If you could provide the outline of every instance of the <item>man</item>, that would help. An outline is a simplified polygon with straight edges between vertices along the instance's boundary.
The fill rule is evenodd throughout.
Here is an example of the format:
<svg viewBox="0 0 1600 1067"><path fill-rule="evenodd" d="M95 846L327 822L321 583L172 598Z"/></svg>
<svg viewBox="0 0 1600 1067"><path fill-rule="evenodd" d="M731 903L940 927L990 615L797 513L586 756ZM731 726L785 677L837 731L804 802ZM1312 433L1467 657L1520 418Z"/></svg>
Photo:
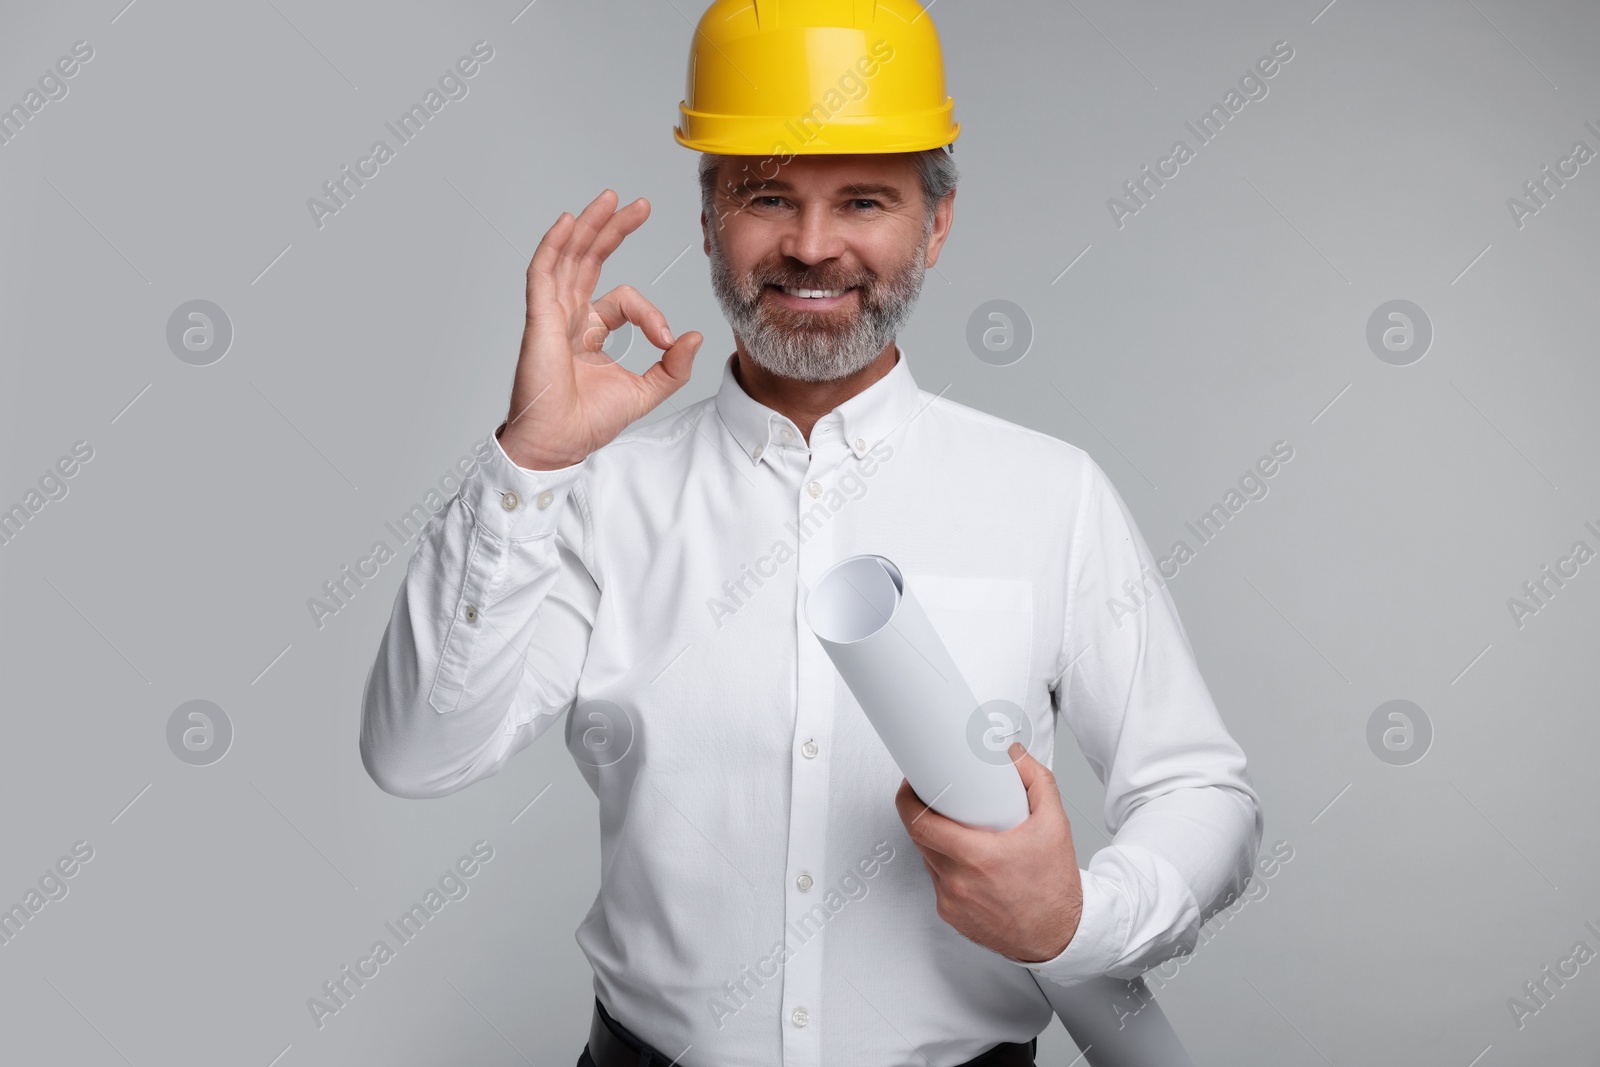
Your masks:
<svg viewBox="0 0 1600 1067"><path fill-rule="evenodd" d="M596 1015L579 1065L1028 1065L1051 1010L1038 982L1070 985L1105 973L1126 979L1194 946L1202 920L1244 888L1263 832L1259 799L1201 678L1169 594L1158 588L1131 618L1105 608L1154 563L1126 508L1098 466L1080 448L920 390L897 336L954 223L953 137L932 22L912 0L855 5L859 26L834 3L786 0L782 21L765 1L719 0L701 21L678 140L702 151L702 227L715 293L736 338L716 395L643 427L634 423L687 383L702 334L673 335L663 314L628 285L594 296L604 261L650 213L642 198L622 207L607 188L576 217L564 212L541 240L527 272L527 319L507 417L484 461L421 536L366 687L360 751L375 782L400 797L439 797L490 775L565 716L567 745L599 801L602 887L576 936L595 972ZM930 809L912 792L804 620L807 590L838 559L870 550L899 564L980 701L1008 701L1018 712L986 746L1006 751L1029 795L1029 819L1003 834L963 826ZM871 89L779 160L702 133L783 111L713 66L760 63L763 92L833 62L870 52L874 37L891 45ZM1062 720L1107 788L1104 815L1116 838L1081 871L1050 762ZM607 333L628 321L664 353L643 375L624 370L600 350Z"/></svg>

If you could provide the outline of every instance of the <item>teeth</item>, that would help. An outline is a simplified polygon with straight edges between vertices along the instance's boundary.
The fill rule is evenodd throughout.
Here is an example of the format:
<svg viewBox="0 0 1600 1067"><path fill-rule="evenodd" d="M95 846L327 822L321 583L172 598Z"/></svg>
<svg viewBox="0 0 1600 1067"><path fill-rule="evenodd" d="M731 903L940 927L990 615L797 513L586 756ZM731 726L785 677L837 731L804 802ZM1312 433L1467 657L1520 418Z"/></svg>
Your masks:
<svg viewBox="0 0 1600 1067"><path fill-rule="evenodd" d="M790 295L812 299L832 297L842 295L847 289L818 290L812 289L804 289L781 286L782 291Z"/></svg>

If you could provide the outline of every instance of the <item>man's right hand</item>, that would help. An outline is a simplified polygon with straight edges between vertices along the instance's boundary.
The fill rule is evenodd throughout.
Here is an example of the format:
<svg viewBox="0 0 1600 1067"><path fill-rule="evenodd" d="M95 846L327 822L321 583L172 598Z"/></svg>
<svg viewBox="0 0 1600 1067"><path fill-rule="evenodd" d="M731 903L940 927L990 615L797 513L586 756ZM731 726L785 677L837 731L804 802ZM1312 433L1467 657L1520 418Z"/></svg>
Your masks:
<svg viewBox="0 0 1600 1067"><path fill-rule="evenodd" d="M515 464L528 469L549 470L579 463L688 382L703 334L693 331L674 339L663 314L631 286L620 285L595 300L594 293L604 260L649 216L649 204L643 197L617 210L615 193L607 188L575 218L565 211L540 241L527 272L527 314L507 423L499 438L502 447ZM651 343L664 350L660 360L641 375L624 369L601 350L607 335L625 322L633 322Z"/></svg>

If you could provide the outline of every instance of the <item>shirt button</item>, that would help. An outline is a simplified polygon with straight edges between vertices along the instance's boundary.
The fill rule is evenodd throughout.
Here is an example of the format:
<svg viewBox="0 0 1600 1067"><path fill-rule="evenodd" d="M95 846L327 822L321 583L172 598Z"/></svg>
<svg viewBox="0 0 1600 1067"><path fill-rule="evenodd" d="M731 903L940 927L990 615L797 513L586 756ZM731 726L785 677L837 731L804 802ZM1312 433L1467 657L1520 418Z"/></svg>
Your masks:
<svg viewBox="0 0 1600 1067"><path fill-rule="evenodd" d="M813 879L807 874L801 874L796 881L797 886L801 892L809 891L813 884Z"/></svg>
<svg viewBox="0 0 1600 1067"><path fill-rule="evenodd" d="M469 605L465 610L465 618L470 622L476 621L478 614L478 609L474 606Z"/></svg>
<svg viewBox="0 0 1600 1067"><path fill-rule="evenodd" d="M787 426L781 427L781 434L785 441L793 440L794 435L792 430Z"/></svg>
<svg viewBox="0 0 1600 1067"><path fill-rule="evenodd" d="M812 497L818 497L822 491L822 487L819 482L813 480L807 484L807 490Z"/></svg>
<svg viewBox="0 0 1600 1067"><path fill-rule="evenodd" d="M549 490L545 490L540 493L536 499L537 506L541 509L545 509L549 507L554 498L553 492Z"/></svg>
<svg viewBox="0 0 1600 1067"><path fill-rule="evenodd" d="M514 510L520 505L520 499L517 493L513 491L507 491L502 494L502 505L505 510Z"/></svg>
<svg viewBox="0 0 1600 1067"><path fill-rule="evenodd" d="M855 448L858 452L866 450L866 444L863 438L858 437L854 443Z"/></svg>
<svg viewBox="0 0 1600 1067"><path fill-rule="evenodd" d="M752 459L759 459L763 452L765 446L757 446L752 453Z"/></svg>
<svg viewBox="0 0 1600 1067"><path fill-rule="evenodd" d="M809 1022L809 1014L806 1008L802 1007L797 1007L792 1013L791 1017L795 1026L800 1027L804 1027Z"/></svg>
<svg viewBox="0 0 1600 1067"><path fill-rule="evenodd" d="M802 747L802 752L806 758L813 758L818 754L819 748L813 740L808 740Z"/></svg>

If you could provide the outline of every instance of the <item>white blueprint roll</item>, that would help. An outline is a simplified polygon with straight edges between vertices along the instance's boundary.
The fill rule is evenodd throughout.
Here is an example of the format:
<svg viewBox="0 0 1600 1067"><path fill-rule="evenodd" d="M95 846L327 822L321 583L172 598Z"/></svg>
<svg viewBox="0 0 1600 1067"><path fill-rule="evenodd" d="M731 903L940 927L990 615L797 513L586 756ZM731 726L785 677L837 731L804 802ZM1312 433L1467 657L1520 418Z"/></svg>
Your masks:
<svg viewBox="0 0 1600 1067"><path fill-rule="evenodd" d="M830 567L811 591L806 604L807 621L916 794L942 815L969 825L999 831L1018 825L1028 816L1027 794L1011 762L993 763L980 758L967 743L968 722L980 706L896 565L883 557L869 554L850 557Z"/></svg>
<svg viewBox="0 0 1600 1067"><path fill-rule="evenodd" d="M979 704L897 566L885 557L868 553L843 559L825 572L807 596L806 620L919 799L944 816L972 826L1001 832L1022 823L1029 814L1026 792L1012 763L993 764L979 757L968 743L968 723ZM1066 987L1032 975L1091 1067L1192 1067L1192 1063L1162 1011L1139 978L1133 985L1106 975Z"/></svg>

